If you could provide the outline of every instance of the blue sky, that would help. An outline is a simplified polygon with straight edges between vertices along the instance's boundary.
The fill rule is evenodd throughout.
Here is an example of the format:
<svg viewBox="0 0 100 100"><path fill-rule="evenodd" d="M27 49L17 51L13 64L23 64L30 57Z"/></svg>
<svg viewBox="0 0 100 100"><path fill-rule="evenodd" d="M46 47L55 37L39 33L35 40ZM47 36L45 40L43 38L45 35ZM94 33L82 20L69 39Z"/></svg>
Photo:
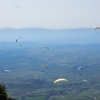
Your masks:
<svg viewBox="0 0 100 100"><path fill-rule="evenodd" d="M15 28L32 27L37 27L55 29L65 29L72 28L89 27L89 28L92 27L100 26L100 0L0 0L0 28L10 27L11 28ZM14 7L12 7L16 5L20 6L20 8ZM15 11L16 10L18 11Z"/></svg>

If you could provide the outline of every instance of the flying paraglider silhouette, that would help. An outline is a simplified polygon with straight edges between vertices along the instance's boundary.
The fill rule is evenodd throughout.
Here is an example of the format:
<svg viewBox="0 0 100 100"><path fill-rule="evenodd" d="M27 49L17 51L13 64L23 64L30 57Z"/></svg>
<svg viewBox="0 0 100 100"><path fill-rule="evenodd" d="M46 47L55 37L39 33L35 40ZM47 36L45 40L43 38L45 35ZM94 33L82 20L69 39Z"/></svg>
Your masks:
<svg viewBox="0 0 100 100"><path fill-rule="evenodd" d="M79 71L83 69L83 67L78 67L77 71L78 70ZM81 73L80 74L81 76Z"/></svg>
<svg viewBox="0 0 100 100"><path fill-rule="evenodd" d="M20 38L21 38L23 37L18 37L16 40L16 44ZM21 44L20 45L21 47Z"/></svg>
<svg viewBox="0 0 100 100"><path fill-rule="evenodd" d="M96 27L95 30L100 29L100 27Z"/></svg>
<svg viewBox="0 0 100 100"><path fill-rule="evenodd" d="M44 67L48 68L49 67L45 64L41 64L42 67Z"/></svg>
<svg viewBox="0 0 100 100"><path fill-rule="evenodd" d="M68 80L63 78L60 78L56 80L55 79L54 84L56 84L60 82L70 82ZM62 94L62 90L60 93Z"/></svg>
<svg viewBox="0 0 100 100"><path fill-rule="evenodd" d="M98 27L94 28L95 31L99 29L100 29L100 27ZM98 35L98 32L97 33Z"/></svg>
<svg viewBox="0 0 100 100"><path fill-rule="evenodd" d="M47 68L49 67L45 64L41 64L40 66ZM42 72L44 72L43 70Z"/></svg>
<svg viewBox="0 0 100 100"><path fill-rule="evenodd" d="M12 7L16 9L15 10L16 12L18 8L19 10L20 6L16 5Z"/></svg>
<svg viewBox="0 0 100 100"><path fill-rule="evenodd" d="M16 40L16 44L17 42L17 41L21 38L23 37L18 37Z"/></svg>
<svg viewBox="0 0 100 100"><path fill-rule="evenodd" d="M45 46L42 48L47 48L45 49L49 50L49 48ZM44 53L45 55L45 52Z"/></svg>
<svg viewBox="0 0 100 100"><path fill-rule="evenodd" d="M49 48L47 47L42 47L48 49L49 51Z"/></svg>

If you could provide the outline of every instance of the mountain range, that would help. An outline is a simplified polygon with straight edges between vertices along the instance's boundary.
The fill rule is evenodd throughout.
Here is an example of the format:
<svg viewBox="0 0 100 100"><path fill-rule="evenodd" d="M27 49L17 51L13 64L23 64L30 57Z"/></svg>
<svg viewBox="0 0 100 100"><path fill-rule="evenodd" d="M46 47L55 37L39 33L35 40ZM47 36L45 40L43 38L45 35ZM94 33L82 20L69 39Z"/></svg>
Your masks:
<svg viewBox="0 0 100 100"><path fill-rule="evenodd" d="M38 43L46 43L61 44L99 44L100 42L99 36L100 38L99 30L96 31L92 28L84 28L68 29L50 29L40 28L28 27L26 28L21 28L17 29L11 28L4 28L0 29L0 42L15 42L15 41L17 37L21 37L23 38L18 41L20 42L24 42L22 41L28 42L30 41ZM98 35L97 33L98 31Z"/></svg>

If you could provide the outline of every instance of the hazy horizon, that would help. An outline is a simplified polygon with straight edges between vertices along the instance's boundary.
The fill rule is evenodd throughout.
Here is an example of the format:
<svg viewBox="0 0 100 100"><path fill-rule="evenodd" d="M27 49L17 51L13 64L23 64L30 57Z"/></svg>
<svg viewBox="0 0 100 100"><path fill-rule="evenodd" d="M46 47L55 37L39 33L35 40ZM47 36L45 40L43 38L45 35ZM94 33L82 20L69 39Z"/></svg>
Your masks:
<svg viewBox="0 0 100 100"><path fill-rule="evenodd" d="M64 1L56 0L38 0L40 1L34 0L14 0L4 0L0 1L0 8L2 13L0 13L0 28L4 28L8 27L13 28L33 27L38 27L52 29L67 29L72 28L87 27L85 28L89 27L96 28L94 27L100 26L100 21L98 20L100 17L100 13L98 9L100 8L99 3L100 5L100 0L87 0L89 1L81 0L62 0ZM15 7L18 6L20 7Z"/></svg>
<svg viewBox="0 0 100 100"><path fill-rule="evenodd" d="M99 3L100 5L100 0L90 0L86 1L82 0L62 0L64 1L58 0L38 0L40 1L34 0L8 0L0 1L0 8L2 13L0 13L0 42L4 41L7 42L14 42L18 36L24 37L18 41L32 41L38 43L45 43L64 44L83 44L100 43L99 38L99 30L95 31L94 28L98 26L99 28L100 24L99 25L100 21L98 20L100 17L100 13L98 9L100 8ZM97 33L98 31L98 35Z"/></svg>
<svg viewBox="0 0 100 100"><path fill-rule="evenodd" d="M52 29L36 28L21 28L17 29L11 28L2 28L4 29L0 29L0 42L4 41L7 42L15 42L16 38L18 37L22 37L22 39L19 39L19 42L28 41L26 42L31 41L38 43L46 43L61 44L93 44L97 43L96 44L100 43L99 37L100 33L99 35L99 31L100 30L96 31L92 28L85 28L69 29L55 29L57 30ZM98 31L98 35L97 33Z"/></svg>

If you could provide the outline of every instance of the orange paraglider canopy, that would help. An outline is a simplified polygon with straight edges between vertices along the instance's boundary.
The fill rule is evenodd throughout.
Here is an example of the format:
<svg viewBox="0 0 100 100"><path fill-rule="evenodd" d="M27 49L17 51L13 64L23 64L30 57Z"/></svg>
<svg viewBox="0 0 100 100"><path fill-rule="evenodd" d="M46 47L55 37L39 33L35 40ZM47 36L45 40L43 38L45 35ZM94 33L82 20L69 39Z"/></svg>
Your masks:
<svg viewBox="0 0 100 100"><path fill-rule="evenodd" d="M96 29L94 30L100 29L100 27L97 27L93 29Z"/></svg>

